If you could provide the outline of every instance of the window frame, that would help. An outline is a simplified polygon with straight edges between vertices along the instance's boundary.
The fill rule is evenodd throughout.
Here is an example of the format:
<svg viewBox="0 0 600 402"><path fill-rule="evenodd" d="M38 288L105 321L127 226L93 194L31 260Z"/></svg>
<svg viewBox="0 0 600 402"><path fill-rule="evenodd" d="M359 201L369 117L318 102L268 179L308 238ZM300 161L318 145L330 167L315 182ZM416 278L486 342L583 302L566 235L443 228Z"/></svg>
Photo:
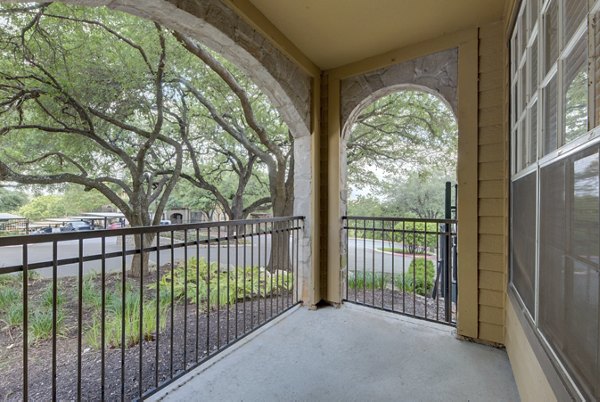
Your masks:
<svg viewBox="0 0 600 402"><path fill-rule="evenodd" d="M541 169L569 157L588 148L600 144L600 105L596 105L600 96L600 86L597 82L600 78L600 54L596 54L600 44L600 0L587 0L587 15L578 25L571 37L565 38L565 18L564 2L569 0L521 0L510 36L509 49L510 128L510 158L511 190L513 182L533 173L536 175L536 189L534 309L530 312L513 282L512 251L512 238L511 243L509 287L521 306L522 311L558 368L581 399L585 399L575 379L570 373L552 345L540 330L540 235L541 219L540 215ZM564 126L565 90L564 86L565 62L584 37L587 37L588 96L587 103L587 118L588 124L586 132L566 143L566 130ZM556 80L556 131L556 147L544 155L546 126L545 118L546 89L553 78ZM546 70L546 25L544 19L550 7L555 1L558 7L557 30L557 57ZM522 91L520 79L524 65L527 76L526 101L520 99ZM537 133L531 133L532 107L537 107ZM537 66L532 65L532 45L537 40ZM536 158L531 158L531 134L536 136ZM530 15L530 1L537 1L537 18ZM537 68L537 82L531 82L533 68ZM526 149L522 150L522 136L526 137ZM520 32L523 26L521 18L525 19L525 32ZM511 234L513 225L513 214L510 218ZM525 49L520 49L520 43L526 43ZM525 128L523 133L521 129L523 120ZM527 35L526 41L521 37ZM525 161L521 160L523 154Z"/></svg>

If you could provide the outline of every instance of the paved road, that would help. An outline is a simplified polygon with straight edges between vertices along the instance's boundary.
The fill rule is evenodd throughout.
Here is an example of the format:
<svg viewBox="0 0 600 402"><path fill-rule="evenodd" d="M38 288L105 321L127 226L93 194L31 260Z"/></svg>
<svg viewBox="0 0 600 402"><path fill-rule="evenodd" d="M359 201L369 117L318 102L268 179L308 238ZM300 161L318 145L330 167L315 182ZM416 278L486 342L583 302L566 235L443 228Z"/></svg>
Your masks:
<svg viewBox="0 0 600 402"><path fill-rule="evenodd" d="M261 235L259 248L259 236L254 236L254 241L244 245L240 243L237 247L234 241L230 241L229 248L224 241L222 247L213 244L210 248L203 244L198 249L195 245L187 247L187 258L199 257L209 261L209 253L211 262L219 262L222 268L236 265L236 254L238 267L249 266L265 265L265 257L270 254L271 246L271 240L270 235ZM158 261L161 266L171 262L176 263L184 260L186 247L173 248L173 256L170 249L160 251L159 256L156 251L150 253L150 263L155 265ZM22 246L10 246L8 247L0 247L0 274L3 267L22 265ZM52 261L52 243L29 244L28 251L28 259L30 264L39 262ZM79 254L78 240L59 242L57 259L77 258ZM83 241L83 256L101 255L102 246L101 239L87 239ZM78 275L78 263L59 266L58 271L58 277L73 276ZM116 272L122 270L122 256L106 259L106 272ZM117 238L107 238L106 245L106 253L121 252L123 247ZM84 274L94 271L101 272L101 260L84 262ZM52 276L52 268L42 268L35 271L48 278ZM164 246L170 244L171 240L167 238L161 238L160 245ZM127 266L131 263L132 255L126 256ZM126 250L134 249L133 244L127 244Z"/></svg>
<svg viewBox="0 0 600 402"><path fill-rule="evenodd" d="M407 271L413 258L411 255L394 254L377 250L386 247L392 247L391 243L371 240L355 239L351 238L348 242L349 248L348 260L349 272L362 271L381 273L401 273L403 269ZM259 248L259 236L254 236L254 242L249 244L240 244L236 247L235 242L231 241L228 248L225 243L220 247L214 245L209 248L204 244L198 248L194 245L187 247L188 258L199 257L209 261L209 252L211 262L219 262L223 269L229 266L264 266L266 257L270 255L271 243L270 235L261 235ZM22 260L22 246L11 246L9 247L0 247L0 274L2 267L20 265ZM28 249L29 263L52 261L52 243L31 244ZM174 263L184 260L185 254L184 247L173 249L173 257L170 250L162 250L158 257L156 252L151 252L149 257L152 265L159 262L161 266L171 262L172 257ZM77 258L79 254L78 240L60 242L58 250L58 259ZM101 239L86 239L83 243L83 255L88 256L101 254ZM69 264L58 267L59 277L76 276L78 272L78 264ZM107 272L122 271L122 257L106 259L106 266ZM108 238L106 244L106 253L121 252L122 244L115 238ZM92 271L101 272L101 261L90 261L84 263L84 274ZM51 277L52 273L51 267L35 270L44 276ZM161 238L161 246L170 244L170 238ZM127 256L127 267L130 263L133 256ZM127 250L134 249L132 244L127 244ZM435 262L435 257L431 256L427 258ZM395 242L396 247L400 246Z"/></svg>
<svg viewBox="0 0 600 402"><path fill-rule="evenodd" d="M403 270L407 271L413 259L413 255L404 255L399 253L393 254L389 252L382 252L381 249L392 247L392 243L385 241L369 239L360 239L350 238L348 241L348 268L351 273L355 271L360 272L365 271L378 273L401 274ZM437 257L429 255L427 259L435 263ZM401 248L401 244L395 241L394 248ZM419 256L416 258L423 258Z"/></svg>

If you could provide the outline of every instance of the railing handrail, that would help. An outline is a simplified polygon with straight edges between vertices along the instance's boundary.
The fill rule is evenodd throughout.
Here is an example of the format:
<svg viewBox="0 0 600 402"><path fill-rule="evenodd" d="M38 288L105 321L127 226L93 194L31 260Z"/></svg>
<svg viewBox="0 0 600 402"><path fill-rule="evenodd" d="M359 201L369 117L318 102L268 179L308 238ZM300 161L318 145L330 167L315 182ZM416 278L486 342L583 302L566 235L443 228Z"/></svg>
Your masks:
<svg viewBox="0 0 600 402"><path fill-rule="evenodd" d="M342 220L363 220L380 221L384 221L403 222L401 221L410 222L414 222L437 223L443 224L445 223L454 224L458 223L458 219L448 219L426 218L421 218L399 217L383 217L361 216L342 216Z"/></svg>
<svg viewBox="0 0 600 402"><path fill-rule="evenodd" d="M302 226L290 226L282 229L262 230L252 231L240 234L212 237L208 239L183 241L179 241L173 244L169 243L158 246L155 244L143 248L144 253L148 252L150 253L165 250L184 248L197 245L206 245L234 240L244 239L250 237L271 234L286 231L296 231L302 229ZM49 268L55 265L58 267L82 262L99 261L105 259L109 259L138 254L142 253L142 248L137 247L131 249L108 252L110 253L86 255L81 257L73 257L58 259L55 262L50 260L31 263L27 266L28 270L33 270ZM0 275L5 274L23 272L23 265L17 265L0 267ZM169 229L155 232L147 232L152 234L169 233L177 231ZM165 226L151 226L154 228L165 228ZM290 218L291 221L296 220L304 220L297 218ZM97 236L92 238L105 238L107 237ZM120 237L127 236L121 233Z"/></svg>
<svg viewBox="0 0 600 402"><path fill-rule="evenodd" d="M219 227L236 226L267 223L283 222L297 220L305 221L305 216L289 216L285 217L280 217L225 221L207 222L187 224L161 225L145 226L114 229L102 229L86 231L80 231L53 233L34 235L28 235L10 236L0 238L0 247L45 243L56 241L81 240L96 238L103 238L144 234L148 233L153 234L160 232L170 232Z"/></svg>

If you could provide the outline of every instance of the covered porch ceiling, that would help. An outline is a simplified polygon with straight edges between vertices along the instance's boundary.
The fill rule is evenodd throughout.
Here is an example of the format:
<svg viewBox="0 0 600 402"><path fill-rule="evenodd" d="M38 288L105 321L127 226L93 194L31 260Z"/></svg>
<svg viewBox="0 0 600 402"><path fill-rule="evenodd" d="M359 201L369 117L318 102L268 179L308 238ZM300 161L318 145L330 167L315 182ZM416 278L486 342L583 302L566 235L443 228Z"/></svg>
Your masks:
<svg viewBox="0 0 600 402"><path fill-rule="evenodd" d="M501 19L505 11L506 0L321 0L229 0L235 4L254 7L262 14L309 59L323 71L342 66L409 45Z"/></svg>

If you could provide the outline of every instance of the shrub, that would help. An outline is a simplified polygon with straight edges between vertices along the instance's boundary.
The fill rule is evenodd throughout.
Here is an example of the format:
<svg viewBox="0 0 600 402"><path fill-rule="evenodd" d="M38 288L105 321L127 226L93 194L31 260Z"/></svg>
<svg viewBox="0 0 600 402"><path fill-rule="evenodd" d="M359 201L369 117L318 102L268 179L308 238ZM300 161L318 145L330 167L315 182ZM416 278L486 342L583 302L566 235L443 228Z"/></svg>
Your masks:
<svg viewBox="0 0 600 402"><path fill-rule="evenodd" d="M143 320L140 316L140 296L139 292L128 292L126 296L124 310L120 294L109 292L106 299L107 305L107 314L105 320L105 340L107 347L114 348L120 347L122 342L122 323L124 317L125 327L125 343L127 347L134 346L140 342L140 324L142 331L142 335L145 340L153 339L157 330L156 323L157 310L156 300L144 302L143 307ZM84 339L87 345L98 350L101 345L101 320L97 311L92 320L92 324L84 331ZM160 326L159 331L165 330L167 322L167 308L159 303L159 315Z"/></svg>
<svg viewBox="0 0 600 402"><path fill-rule="evenodd" d="M41 296L41 300L42 306L47 307L52 307L53 303L53 285L49 284L44 291ZM61 306L63 303L63 298L62 294L58 288L57 291L57 306Z"/></svg>
<svg viewBox="0 0 600 402"><path fill-rule="evenodd" d="M12 287L0 287L0 310L9 309L11 305L16 303L20 303L21 296L19 291Z"/></svg>
<svg viewBox="0 0 600 402"><path fill-rule="evenodd" d="M29 318L30 336L29 341L34 342L48 339L52 336L53 314L51 310L35 310ZM62 325L64 320L64 316L61 310L57 310L57 315L56 322L58 334L62 331Z"/></svg>
<svg viewBox="0 0 600 402"><path fill-rule="evenodd" d="M23 322L23 307L22 303L16 303L11 305L8 310L6 314L6 322L9 326L14 327L21 325Z"/></svg>
<svg viewBox="0 0 600 402"><path fill-rule="evenodd" d="M422 258L412 260L407 271L404 275L398 274L396 277L396 286L406 292L414 292L422 296L430 295L433 289L436 276L436 273L433 260L426 260ZM425 271L427 277L425 282Z"/></svg>
<svg viewBox="0 0 600 402"><path fill-rule="evenodd" d="M348 278L348 287L351 289L366 289L370 290L377 289L383 289L386 285L386 280L384 275L378 273L374 274L374 276L372 272L357 272L356 277L352 271Z"/></svg>
<svg viewBox="0 0 600 402"><path fill-rule="evenodd" d="M265 297L292 289L293 283L293 277L291 273L281 270L271 273L261 267L232 268L227 272L220 271L215 263L208 265L206 261L202 259L198 261L193 257L187 263L187 282L185 275L185 266L180 263L171 271L162 276L160 283L160 295L161 305L170 305L171 299L171 285L173 285L173 300L180 301L186 299L190 303L196 303L196 289L198 289L199 302L210 303L211 307L221 306L234 303L245 298L256 296ZM200 277L196 275L196 264L198 264ZM156 289L156 284L150 284L150 289Z"/></svg>
<svg viewBox="0 0 600 402"><path fill-rule="evenodd" d="M437 236L438 226L436 223L414 222L400 222L395 225L395 241L398 242L399 247L403 247L406 252L413 253L423 253L430 249L435 248L438 242Z"/></svg>

